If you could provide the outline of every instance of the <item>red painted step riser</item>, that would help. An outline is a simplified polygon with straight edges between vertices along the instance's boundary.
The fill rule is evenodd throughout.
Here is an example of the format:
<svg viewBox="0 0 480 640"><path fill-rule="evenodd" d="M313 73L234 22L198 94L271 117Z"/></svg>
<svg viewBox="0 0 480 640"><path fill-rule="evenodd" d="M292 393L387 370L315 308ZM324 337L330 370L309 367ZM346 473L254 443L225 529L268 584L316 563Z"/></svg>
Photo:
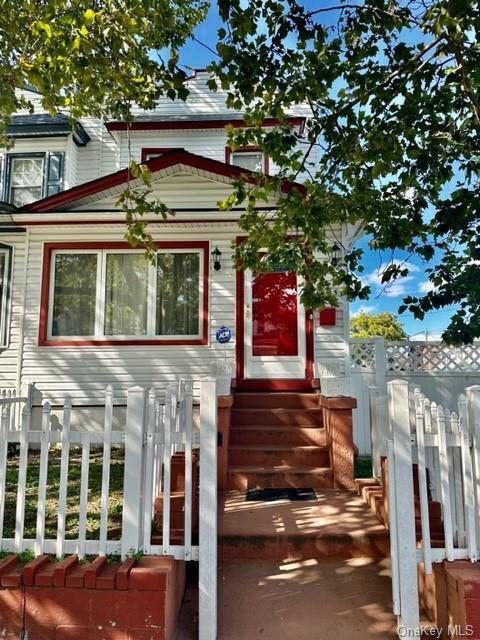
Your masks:
<svg viewBox="0 0 480 640"><path fill-rule="evenodd" d="M269 428L244 429L240 428L232 428L230 432L230 444L234 444L247 445L251 444L266 445L272 445L313 446L326 446L326 434L324 429L314 428L297 428L277 430L275 427Z"/></svg>
<svg viewBox="0 0 480 640"><path fill-rule="evenodd" d="M237 393L234 397L234 408L242 408L251 409L258 408L262 409L271 408L300 409L318 408L319 404L319 395L314 393L310 394L280 393Z"/></svg>
<svg viewBox="0 0 480 640"><path fill-rule="evenodd" d="M388 557L390 553L389 534L383 533L376 536L362 536L355 539L333 539L313 537L309 538L299 537L257 538L250 542L244 538L229 537L219 539L218 553L220 562L239 561L274 560L283 561L288 559L295 560L334 558L351 558L355 557L376 558Z"/></svg>
<svg viewBox="0 0 480 640"><path fill-rule="evenodd" d="M331 469L326 469L325 471L314 473L277 473L261 474L253 472L229 471L227 481L227 488L231 490L237 490L244 491L249 489L264 488L283 488L287 487L300 488L310 487L320 489L333 488L333 475Z"/></svg>
<svg viewBox="0 0 480 640"><path fill-rule="evenodd" d="M231 415L231 427L244 425L253 426L272 426L276 425L291 426L302 426L323 427L321 410L290 410L268 409L263 410L257 409L233 409Z"/></svg>
<svg viewBox="0 0 480 640"><path fill-rule="evenodd" d="M293 449L289 451L277 451L273 449L270 451L260 451L249 449L244 449L240 450L231 448L229 452L229 464L234 466L238 465L263 466L282 465L312 467L330 467L330 457L328 449L324 448L319 448L313 451L296 451Z"/></svg>

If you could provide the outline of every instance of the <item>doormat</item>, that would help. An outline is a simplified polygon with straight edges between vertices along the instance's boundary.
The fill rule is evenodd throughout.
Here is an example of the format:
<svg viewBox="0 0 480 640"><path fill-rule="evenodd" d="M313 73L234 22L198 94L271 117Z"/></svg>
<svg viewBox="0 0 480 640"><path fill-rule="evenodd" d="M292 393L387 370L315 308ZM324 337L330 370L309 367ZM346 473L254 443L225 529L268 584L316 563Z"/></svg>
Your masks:
<svg viewBox="0 0 480 640"><path fill-rule="evenodd" d="M315 500L317 496L315 490L312 488L266 488L264 489L251 489L246 491L246 501L267 501L285 500L296 501Z"/></svg>

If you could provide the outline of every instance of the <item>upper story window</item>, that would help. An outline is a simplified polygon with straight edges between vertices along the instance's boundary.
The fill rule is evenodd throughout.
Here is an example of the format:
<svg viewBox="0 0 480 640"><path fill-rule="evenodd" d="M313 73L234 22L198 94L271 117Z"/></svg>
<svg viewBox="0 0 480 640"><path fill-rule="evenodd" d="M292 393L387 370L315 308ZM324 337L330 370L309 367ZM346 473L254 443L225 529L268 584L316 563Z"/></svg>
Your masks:
<svg viewBox="0 0 480 640"><path fill-rule="evenodd" d="M168 247L162 245L157 254L156 264L152 265L145 259L143 251L113 248L75 248L67 249L48 247L44 265L44 286L42 298L42 318L47 317L47 326L40 329L40 344L68 344L70 340L91 343L108 343L112 341L145 342L204 344L207 338L206 318L208 298L206 279L208 251L207 243L182 242ZM43 299L48 288L48 300Z"/></svg>
<svg viewBox="0 0 480 640"><path fill-rule="evenodd" d="M176 151L183 150L183 148L175 147L156 147L154 148L142 148L141 155L141 161L144 162L160 157L171 151Z"/></svg>
<svg viewBox="0 0 480 640"><path fill-rule="evenodd" d="M63 188L64 154L59 152L48 152L44 153L12 153L6 154L0 173L3 177L3 187L0 199L19 207L23 206L40 199L58 193Z"/></svg>
<svg viewBox="0 0 480 640"><path fill-rule="evenodd" d="M268 156L261 151L258 147L241 147L233 151L227 147L225 154L227 163L255 172L262 172L267 174L269 169Z"/></svg>

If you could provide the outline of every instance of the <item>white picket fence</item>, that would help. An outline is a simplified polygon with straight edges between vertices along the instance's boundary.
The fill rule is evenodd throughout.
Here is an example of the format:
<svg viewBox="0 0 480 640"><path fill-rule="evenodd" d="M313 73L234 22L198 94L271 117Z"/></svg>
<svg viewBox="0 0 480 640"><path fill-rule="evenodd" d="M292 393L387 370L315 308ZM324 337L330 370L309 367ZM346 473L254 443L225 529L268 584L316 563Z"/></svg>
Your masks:
<svg viewBox="0 0 480 640"><path fill-rule="evenodd" d="M0 395L0 549L15 552L32 550L36 556L44 553L57 555L76 554L81 558L87 554L119 554L123 558L139 550L146 554L173 556L177 559L199 561L200 600L199 635L200 640L214 640L216 636L217 603L217 428L216 379L201 380L200 430L194 435L192 413L192 382L183 382L170 386L161 396L153 389L133 388L128 391L125 431L113 431L114 393L111 387L106 389L104 428L103 433L71 429L71 402L67 398L64 403L61 429L52 429L52 408L48 402L43 403L41 429L32 429L31 393L21 397L5 394ZM112 448L121 448L124 454L123 469L123 507L120 534L115 541L108 538L108 509ZM171 505L172 455L183 451L185 463L184 512L183 544L171 544ZM91 540L87 530L87 518L89 511L89 471L92 448L102 449L99 535ZM80 449L80 495L78 507L78 536L73 540L66 537L69 470L74 449ZM48 470L54 444L61 448L57 505L56 536L49 538L45 537L48 484ZM11 488L7 483L7 470L12 461L8 447L13 443L18 446L15 526L13 537L4 536L6 493ZM38 494L34 538L25 538L25 513L28 466L34 462L38 467ZM199 542L194 544L193 497L197 487L193 485L195 457L194 450L199 450L200 462L199 514ZM163 493L163 525L160 543L152 544L152 526L155 514L155 498ZM19 422L13 417L21 406ZM32 460L31 444L37 447Z"/></svg>
<svg viewBox="0 0 480 640"><path fill-rule="evenodd" d="M433 400L445 406L453 406L466 386L480 384L480 343L458 347L452 347L437 341L387 341L382 338L358 338L350 340L350 360L348 368L350 388L349 393L357 399L357 407L353 414L354 439L361 455L371 454L375 457L374 428L370 409L371 403L371 388L376 387L384 396L388 381L397 378L405 379L410 383L419 387Z"/></svg>
<svg viewBox="0 0 480 640"><path fill-rule="evenodd" d="M432 563L445 560L468 559L474 562L479 558L480 496L480 386L472 386L460 395L455 412L430 401L419 389L413 389L404 379L387 382L388 412L385 413L383 400L376 391L372 396L373 427L381 426L380 439L385 438L385 424L379 426L379 420L388 417L388 433L386 439L388 474L388 502L392 565L392 578L394 611L399 617L399 624L403 629L418 630L420 626L417 575L417 564L422 563L427 574L432 572ZM435 538L430 529L429 503L431 500L440 502L444 536ZM415 520L416 501L420 508L421 532L416 531ZM418 478L418 496L414 492L414 464Z"/></svg>

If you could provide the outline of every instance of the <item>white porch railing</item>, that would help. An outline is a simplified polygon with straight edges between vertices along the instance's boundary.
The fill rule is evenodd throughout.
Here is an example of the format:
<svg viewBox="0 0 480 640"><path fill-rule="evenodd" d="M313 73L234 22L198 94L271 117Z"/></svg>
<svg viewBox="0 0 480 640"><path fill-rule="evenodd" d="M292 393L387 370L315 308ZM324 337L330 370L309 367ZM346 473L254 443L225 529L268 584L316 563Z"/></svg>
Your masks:
<svg viewBox="0 0 480 640"><path fill-rule="evenodd" d="M420 625L417 577L417 563L423 563L425 572L432 573L432 563L445 560L468 559L474 562L478 559L480 486L480 387L470 387L465 395L460 395L456 411L451 412L426 398L418 389L413 390L404 379L388 382L388 405L389 433L387 441L388 481L388 504L391 547L394 612L399 616L399 624L406 629L418 630ZM430 531L430 504L432 500L440 503L443 535L440 539ZM420 508L420 532L415 529L416 500ZM414 495L414 474L418 475L418 496Z"/></svg>
<svg viewBox="0 0 480 640"><path fill-rule="evenodd" d="M15 552L32 550L36 556L44 553L57 555L76 554L81 558L88 554L119 554L123 557L139 550L146 554L171 555L178 559L199 561L200 595L199 640L212 640L216 639L217 601L217 556L216 551L217 529L217 419L216 380L212 379L201 380L200 431L194 435L192 415L192 384L183 382L168 388L161 398L155 391L136 387L128 391L125 432L113 430L114 396L111 386L106 389L104 429L102 433L71 429L72 408L69 398L64 402L61 429L52 430L52 409L48 402L43 403L41 429L32 429L32 410L30 397L15 398L0 397L0 549ZM120 533L114 541L108 537L108 507L111 490L110 474L113 447L123 450L123 510ZM180 451L184 458L184 488L183 543L171 544L172 456ZM90 503L89 493L91 449L101 447L102 460L99 533L94 540L88 534L87 519ZM47 496L51 496L48 479L52 445L60 446L56 536L45 537ZM79 449L79 478L78 535L71 540L67 534L67 502L69 487L69 472L74 448ZM29 450L31 443L36 445L35 463L38 467L38 496L33 538L25 538L25 515L28 467L33 463ZM5 508L8 485L7 472L11 463L8 446L13 443L18 446L15 517L14 535L5 536ZM196 488L194 484L195 450L200 449L199 542L193 539L194 520L192 506ZM152 545L152 525L155 515L155 500L161 493L163 497L163 523L161 539ZM13 418L12 406L22 406L18 429Z"/></svg>

